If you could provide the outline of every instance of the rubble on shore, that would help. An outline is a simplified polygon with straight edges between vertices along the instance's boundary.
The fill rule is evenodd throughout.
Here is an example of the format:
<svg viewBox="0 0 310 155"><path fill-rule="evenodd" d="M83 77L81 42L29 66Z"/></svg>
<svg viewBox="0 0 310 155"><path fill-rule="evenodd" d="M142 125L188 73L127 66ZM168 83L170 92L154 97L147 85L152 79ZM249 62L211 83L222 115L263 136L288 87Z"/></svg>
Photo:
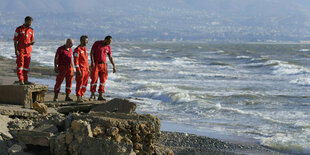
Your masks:
<svg viewBox="0 0 310 155"><path fill-rule="evenodd" d="M158 117L148 114L138 114L134 112L137 106L137 104L124 99L113 99L107 102L94 101L86 102L62 102L44 101L42 98L46 91L45 86L40 85L32 86L25 86L7 85L5 86L0 86L0 95L5 94L6 96L1 96L0 113L1 126L0 129L0 154L15 154L23 152L38 154L64 155L69 154L83 155L94 154L108 154L123 155L147 154L170 155L174 154L172 150L164 146L157 143L161 134L160 127L161 125ZM14 94L2 92L7 89L16 91ZM11 97L18 94L18 97L14 98ZM26 95L22 96L25 92Z"/></svg>

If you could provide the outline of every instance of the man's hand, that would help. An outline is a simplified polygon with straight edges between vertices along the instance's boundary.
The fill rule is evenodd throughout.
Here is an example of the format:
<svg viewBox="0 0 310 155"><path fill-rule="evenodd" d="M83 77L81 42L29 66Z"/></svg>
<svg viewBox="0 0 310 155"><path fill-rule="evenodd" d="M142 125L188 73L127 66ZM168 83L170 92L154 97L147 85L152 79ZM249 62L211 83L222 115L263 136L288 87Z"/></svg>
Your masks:
<svg viewBox="0 0 310 155"><path fill-rule="evenodd" d="M117 72L116 71L116 67L114 65L113 69L113 73Z"/></svg>
<svg viewBox="0 0 310 155"><path fill-rule="evenodd" d="M30 43L30 45L34 45L35 41L34 41Z"/></svg>
<svg viewBox="0 0 310 155"><path fill-rule="evenodd" d="M81 76L82 75L80 70L78 70L77 72L76 70L76 75L79 76Z"/></svg>
<svg viewBox="0 0 310 155"><path fill-rule="evenodd" d="M17 58L20 54L21 53L17 50L15 50L15 54Z"/></svg>
<svg viewBox="0 0 310 155"><path fill-rule="evenodd" d="M59 70L57 66L55 66L54 69L55 73L59 73Z"/></svg>

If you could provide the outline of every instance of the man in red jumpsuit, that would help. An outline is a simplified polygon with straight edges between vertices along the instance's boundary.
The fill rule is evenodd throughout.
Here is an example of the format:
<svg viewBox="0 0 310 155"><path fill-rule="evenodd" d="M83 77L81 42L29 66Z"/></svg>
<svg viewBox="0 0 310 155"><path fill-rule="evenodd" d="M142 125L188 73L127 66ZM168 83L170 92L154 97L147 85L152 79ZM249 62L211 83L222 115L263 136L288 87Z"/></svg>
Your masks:
<svg viewBox="0 0 310 155"><path fill-rule="evenodd" d="M65 88L66 96L65 101L73 101L69 96L69 95L71 92L72 83L73 79L73 75L72 56L72 48L74 41L70 38L71 39L67 39L66 44L58 48L56 54L55 53L54 65L54 69L57 74L58 72L56 79L56 83L54 89L54 101L58 101L58 94L60 90L61 83L63 82L64 78L66 78L66 90Z"/></svg>
<svg viewBox="0 0 310 155"><path fill-rule="evenodd" d="M74 55L74 64L76 68L76 91L77 101L80 102L85 101L85 99L83 99L83 97L87 87L89 76L89 68L88 59L87 48L85 47L88 42L88 37L84 35L80 37L80 44L79 46L75 48L73 55Z"/></svg>
<svg viewBox="0 0 310 155"><path fill-rule="evenodd" d="M103 93L106 91L104 90L106 79L107 81L108 73L106 59L106 55L108 55L110 61L113 66L113 73L117 72L116 71L115 65L113 59L111 51L110 43L112 42L112 37L110 36L106 36L104 40L96 41L93 45L91 51L91 69L92 67L91 76L91 86L90 84L91 95L90 99L92 100L95 99L95 95L98 77L98 75L100 80L98 92L99 92L98 100L105 100L103 97Z"/></svg>
<svg viewBox="0 0 310 155"><path fill-rule="evenodd" d="M14 43L16 59L17 69L17 75L19 80L19 84L21 85L28 84L32 84L32 83L28 81L28 76L29 66L31 58L32 45L35 43L34 40L34 34L33 29L29 26L31 26L33 20L32 17L28 16L25 18L25 22L22 26L17 27L14 35Z"/></svg>

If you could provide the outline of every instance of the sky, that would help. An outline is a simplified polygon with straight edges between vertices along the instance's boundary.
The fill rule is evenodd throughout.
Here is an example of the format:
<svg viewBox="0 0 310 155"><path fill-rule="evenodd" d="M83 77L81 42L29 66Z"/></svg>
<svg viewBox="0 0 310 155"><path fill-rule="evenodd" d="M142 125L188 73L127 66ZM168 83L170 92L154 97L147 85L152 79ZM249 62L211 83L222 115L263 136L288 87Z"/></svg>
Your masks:
<svg viewBox="0 0 310 155"><path fill-rule="evenodd" d="M11 37L15 28L23 23L24 15L30 15L35 19L33 25L38 37L44 39L57 39L70 36L76 37L82 34L86 33L93 37L98 38L106 34L110 34L121 40L152 41L187 41L185 40L207 41L293 41L297 42L305 40L310 40L310 1L304 0L194 0L136 0L132 1L120 0L107 1L102 0L0 0L1 4L0 9L0 22L1 26L0 35L0 39L5 40Z"/></svg>

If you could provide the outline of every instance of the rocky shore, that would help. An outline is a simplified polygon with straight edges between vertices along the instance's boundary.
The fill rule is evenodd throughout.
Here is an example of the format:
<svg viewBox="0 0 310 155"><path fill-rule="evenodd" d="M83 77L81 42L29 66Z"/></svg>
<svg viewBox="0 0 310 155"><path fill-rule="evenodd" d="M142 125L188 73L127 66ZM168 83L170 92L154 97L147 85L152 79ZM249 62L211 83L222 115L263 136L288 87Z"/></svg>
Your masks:
<svg viewBox="0 0 310 155"><path fill-rule="evenodd" d="M161 124L158 117L148 114L138 114L134 112L138 105L125 99L115 99L105 102L94 101L81 103L73 102L63 102L64 94L60 95L59 102L52 102L53 92L47 91L44 96L44 102L34 102L30 109L22 105L10 104L3 102L0 103L0 154L85 154L170 154L186 155L191 154L250 154L284 154L279 152L266 148L258 144L239 142L229 142L207 137L184 133L161 131ZM15 71L15 61L0 57L0 85L12 85L17 79ZM32 65L31 67L30 76L53 76L53 69ZM34 89L32 88L22 88L25 89Z"/></svg>

